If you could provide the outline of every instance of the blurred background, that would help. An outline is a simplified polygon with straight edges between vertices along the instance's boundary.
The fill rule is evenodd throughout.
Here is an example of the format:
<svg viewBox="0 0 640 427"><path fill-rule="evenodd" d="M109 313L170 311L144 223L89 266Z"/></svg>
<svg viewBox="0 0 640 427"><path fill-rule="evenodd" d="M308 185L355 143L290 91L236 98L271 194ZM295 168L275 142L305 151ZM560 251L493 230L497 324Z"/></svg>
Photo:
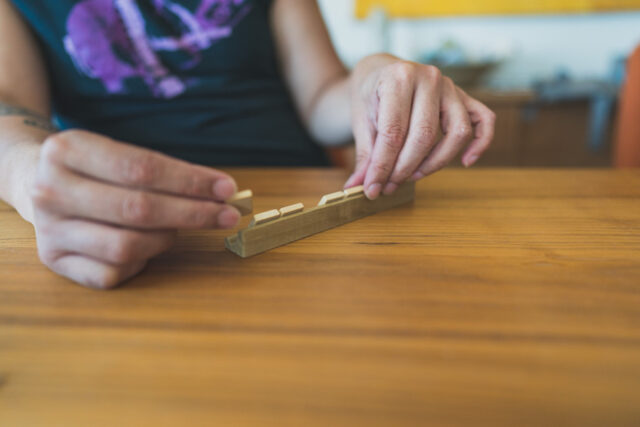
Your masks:
<svg viewBox="0 0 640 427"><path fill-rule="evenodd" d="M319 0L321 7L339 54L347 65L352 66L368 54L385 51L413 61L437 65L458 84L493 109L498 115L497 133L493 146L479 164L487 166L640 166L635 159L640 157L640 85L627 81L633 73L640 81L640 72L629 72L632 52L640 43L640 0L459 0L455 2L436 2L417 0Z"/></svg>

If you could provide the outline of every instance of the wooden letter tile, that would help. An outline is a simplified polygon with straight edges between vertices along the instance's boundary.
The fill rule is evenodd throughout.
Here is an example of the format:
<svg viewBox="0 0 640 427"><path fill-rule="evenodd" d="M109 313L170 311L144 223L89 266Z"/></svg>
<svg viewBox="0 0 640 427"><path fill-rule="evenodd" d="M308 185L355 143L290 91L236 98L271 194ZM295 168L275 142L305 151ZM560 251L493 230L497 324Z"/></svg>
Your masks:
<svg viewBox="0 0 640 427"><path fill-rule="evenodd" d="M304 210L304 205L301 203L296 203L298 204L291 205L280 209L281 217L285 217L291 215L301 212Z"/></svg>
<svg viewBox="0 0 640 427"><path fill-rule="evenodd" d="M364 187L362 185L354 187L344 190L344 193L347 198L356 196L364 193Z"/></svg>
<svg viewBox="0 0 640 427"><path fill-rule="evenodd" d="M323 196L322 198L318 204L318 206L321 206L336 202L344 198L346 194L342 191L338 191L340 192L336 192Z"/></svg>
<svg viewBox="0 0 640 427"><path fill-rule="evenodd" d="M253 195L252 190L246 190L237 193L225 202L231 205L239 211L242 216L250 214L253 210L253 204L252 199Z"/></svg>
<svg viewBox="0 0 640 427"><path fill-rule="evenodd" d="M269 211L263 212L255 215L252 221L249 226L251 227L264 224L280 218L280 211L275 209Z"/></svg>

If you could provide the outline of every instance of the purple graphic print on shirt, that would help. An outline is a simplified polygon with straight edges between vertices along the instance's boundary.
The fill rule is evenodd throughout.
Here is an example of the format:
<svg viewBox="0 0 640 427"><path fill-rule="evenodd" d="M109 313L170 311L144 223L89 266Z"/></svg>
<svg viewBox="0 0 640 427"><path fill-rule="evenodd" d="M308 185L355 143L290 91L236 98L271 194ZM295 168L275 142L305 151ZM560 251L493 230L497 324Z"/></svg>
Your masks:
<svg viewBox="0 0 640 427"><path fill-rule="evenodd" d="M156 37L148 33L144 17L136 0L84 0L73 8L67 20L67 35L64 40L64 46L79 71L89 77L101 80L108 94L125 93L124 81L129 78L142 78L155 97L170 98L183 94L191 82L181 79L170 72L160 59L157 52L186 52L189 59L179 65L184 70L195 67L201 60L200 52L209 48L215 42L232 34L234 28L249 12L252 7L243 0L202 0L194 13L174 0L147 0L156 16L169 22L179 22L177 34Z"/></svg>

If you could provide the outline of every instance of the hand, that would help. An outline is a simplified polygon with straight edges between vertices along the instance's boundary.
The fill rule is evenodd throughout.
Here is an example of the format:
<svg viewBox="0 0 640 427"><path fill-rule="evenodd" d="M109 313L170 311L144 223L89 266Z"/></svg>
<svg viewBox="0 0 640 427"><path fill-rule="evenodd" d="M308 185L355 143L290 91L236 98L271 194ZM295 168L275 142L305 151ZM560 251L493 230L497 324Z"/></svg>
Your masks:
<svg viewBox="0 0 640 427"><path fill-rule="evenodd" d="M232 178L222 172L194 165L147 150L116 142L108 138L84 131L67 131L50 136L42 147L31 196L34 207L34 219L39 255L43 263L57 273L86 286L104 289L113 287L140 272L150 259L165 251L173 244L178 229L229 228L236 224L240 216L236 209L222 203L236 192L236 185Z"/></svg>
<svg viewBox="0 0 640 427"><path fill-rule="evenodd" d="M354 69L352 89L352 123L356 144L356 169L344 187L363 185L368 198L375 199L381 193L390 194L407 179L418 180L443 168L469 143L461 161L468 167L473 165L490 144L494 134L495 114L481 103L469 96L448 78L443 76L436 67L403 61L388 55L377 55L365 59ZM444 136L439 140L440 130Z"/></svg>

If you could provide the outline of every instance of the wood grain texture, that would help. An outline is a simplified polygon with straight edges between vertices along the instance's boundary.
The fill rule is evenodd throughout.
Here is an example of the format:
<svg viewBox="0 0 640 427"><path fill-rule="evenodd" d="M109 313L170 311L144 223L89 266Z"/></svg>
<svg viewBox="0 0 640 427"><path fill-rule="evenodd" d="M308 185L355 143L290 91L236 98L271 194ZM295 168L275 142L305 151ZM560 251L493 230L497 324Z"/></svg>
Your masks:
<svg viewBox="0 0 640 427"><path fill-rule="evenodd" d="M322 196L317 206L291 214L290 213L291 206L276 210L269 211L255 215L248 228L243 229L225 239L225 246L232 252L244 258L253 256L313 235L388 209L394 208L413 201L415 196L415 183L407 182L398 187L392 195L383 195L374 200L370 200L358 189L346 192L342 191L332 193ZM297 206L304 206L301 202Z"/></svg>
<svg viewBox="0 0 640 427"><path fill-rule="evenodd" d="M225 251L222 241L229 231L186 232L172 251L152 262L146 272L114 292L90 291L55 276L38 263L32 228L7 207L0 204L0 426L35 426L316 425L320 426L513 425L637 426L640 416L640 171L578 170L448 170L419 182L415 203L366 218L246 260ZM296 200L313 207L319 196L340 187L347 174L328 170L230 170L242 188L253 188L258 212Z"/></svg>

